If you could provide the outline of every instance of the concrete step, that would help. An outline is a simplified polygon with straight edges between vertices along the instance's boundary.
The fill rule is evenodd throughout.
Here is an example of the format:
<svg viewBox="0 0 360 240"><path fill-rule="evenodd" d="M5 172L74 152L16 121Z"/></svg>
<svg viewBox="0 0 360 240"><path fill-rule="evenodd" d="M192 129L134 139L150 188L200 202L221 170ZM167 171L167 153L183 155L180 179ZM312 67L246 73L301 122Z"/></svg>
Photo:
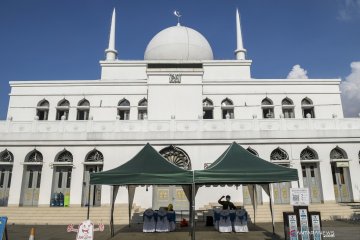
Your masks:
<svg viewBox="0 0 360 240"><path fill-rule="evenodd" d="M56 225L78 224L86 219L87 215L87 207L67 207L69 208L59 207L5 207L0 209L0 215L8 217L9 224L34 224L41 225L43 224ZM108 223L110 220L110 206L105 206L103 207L94 207L90 209L90 219L94 222L99 222ZM114 220L115 224L129 224L128 215L128 206L125 204L115 205L114 214ZM143 211L140 207L133 205L132 212L131 222L142 222L142 217L139 211Z"/></svg>

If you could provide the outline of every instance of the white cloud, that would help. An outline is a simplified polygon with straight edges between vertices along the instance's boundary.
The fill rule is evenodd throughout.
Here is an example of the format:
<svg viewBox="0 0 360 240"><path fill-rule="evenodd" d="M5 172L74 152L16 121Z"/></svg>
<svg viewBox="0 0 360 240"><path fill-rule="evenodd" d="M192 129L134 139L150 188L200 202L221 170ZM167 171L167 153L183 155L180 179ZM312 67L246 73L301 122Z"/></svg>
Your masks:
<svg viewBox="0 0 360 240"><path fill-rule="evenodd" d="M344 112L345 116L350 117L357 117L360 112L360 61L358 62L352 62L351 65L351 74L342 82L340 86L342 93L342 100Z"/></svg>
<svg viewBox="0 0 360 240"><path fill-rule="evenodd" d="M347 21L352 19L355 17L359 17L360 15L360 0L338 0L340 4L340 10L339 8L337 19L341 21Z"/></svg>
<svg viewBox="0 0 360 240"><path fill-rule="evenodd" d="M308 78L307 73L308 72L304 69L300 67L302 66L298 65L294 65L292 69L289 73L287 77L289 79L306 79Z"/></svg>

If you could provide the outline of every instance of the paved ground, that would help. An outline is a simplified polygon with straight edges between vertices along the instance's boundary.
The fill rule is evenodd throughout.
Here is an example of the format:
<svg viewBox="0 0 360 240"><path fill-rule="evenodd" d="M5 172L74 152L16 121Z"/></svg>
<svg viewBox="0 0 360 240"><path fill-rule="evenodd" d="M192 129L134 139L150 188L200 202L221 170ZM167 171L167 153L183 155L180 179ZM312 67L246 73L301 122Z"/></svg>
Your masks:
<svg viewBox="0 0 360 240"><path fill-rule="evenodd" d="M249 225L250 231L249 233L219 233L214 230L213 227L205 227L203 222L199 223L197 223L196 232L196 239L217 240L221 239L230 240L253 240L284 239L283 223L276 223L276 227L275 229L276 235L272 237L272 228L270 223L260 223L255 226ZM75 240L76 233L67 233L66 230L67 226L65 225L60 226L46 225L37 226L23 225L9 225L8 228L9 240L28 240L31 227L36 227L36 240ZM153 240L160 240L164 239L179 240L190 239L188 229L179 229L175 232L169 233L147 233L145 234L141 232L141 225L133 225L129 228L128 226L115 226L116 235L112 240L136 240L140 239ZM340 221L323 221L323 231L326 234L335 236L324 237L323 239L332 240L336 239L347 240L360 240L360 222ZM102 240L110 239L109 228L105 225L105 231L100 233L98 232L95 233L95 239Z"/></svg>

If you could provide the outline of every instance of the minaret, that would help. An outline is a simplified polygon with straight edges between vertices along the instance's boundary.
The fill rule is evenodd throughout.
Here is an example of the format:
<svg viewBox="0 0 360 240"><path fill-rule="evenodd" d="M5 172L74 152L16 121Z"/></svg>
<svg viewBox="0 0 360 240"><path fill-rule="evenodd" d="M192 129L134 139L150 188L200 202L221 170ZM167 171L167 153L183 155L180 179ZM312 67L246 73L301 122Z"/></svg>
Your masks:
<svg viewBox="0 0 360 240"><path fill-rule="evenodd" d="M110 30L109 43L108 49L105 50L106 56L106 60L112 61L110 60L116 60L117 58L117 52L115 48L115 23L116 13L115 8L114 8L112 16L111 26Z"/></svg>
<svg viewBox="0 0 360 240"><path fill-rule="evenodd" d="M240 21L240 17L238 9L236 11L236 25L237 43L237 48L235 51L236 59L239 60L245 60L246 49L243 48L243 44L242 37Z"/></svg>

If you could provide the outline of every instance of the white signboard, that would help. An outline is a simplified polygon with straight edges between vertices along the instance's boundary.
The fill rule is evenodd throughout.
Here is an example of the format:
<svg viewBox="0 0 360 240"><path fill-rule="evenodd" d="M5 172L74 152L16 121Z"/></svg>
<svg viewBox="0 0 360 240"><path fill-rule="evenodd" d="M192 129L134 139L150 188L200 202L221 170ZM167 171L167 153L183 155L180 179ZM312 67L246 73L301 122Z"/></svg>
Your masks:
<svg viewBox="0 0 360 240"><path fill-rule="evenodd" d="M321 235L321 231L320 220L319 215L311 215L312 226L313 234L313 239L316 240L320 240L322 239Z"/></svg>
<svg viewBox="0 0 360 240"><path fill-rule="evenodd" d="M299 209L300 228L301 232L302 240L310 240L309 230L308 223L308 218L307 209Z"/></svg>
<svg viewBox="0 0 360 240"><path fill-rule="evenodd" d="M289 234L290 240L298 240L297 222L296 216L297 215L288 215L289 225Z"/></svg>
<svg viewBox="0 0 360 240"><path fill-rule="evenodd" d="M290 204L294 206L308 206L310 201L309 193L309 189L307 188L290 188Z"/></svg>

